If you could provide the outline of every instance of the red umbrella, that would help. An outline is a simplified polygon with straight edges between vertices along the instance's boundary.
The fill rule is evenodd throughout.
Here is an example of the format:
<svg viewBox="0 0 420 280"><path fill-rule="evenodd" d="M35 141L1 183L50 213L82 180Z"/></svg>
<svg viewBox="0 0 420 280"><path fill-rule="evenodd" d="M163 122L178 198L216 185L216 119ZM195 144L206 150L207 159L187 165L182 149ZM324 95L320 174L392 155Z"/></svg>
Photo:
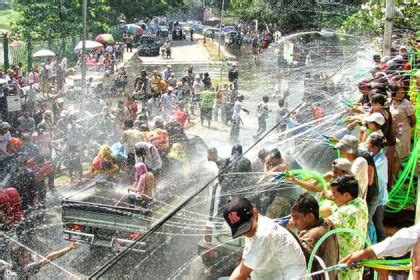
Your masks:
<svg viewBox="0 0 420 280"><path fill-rule="evenodd" d="M115 41L112 35L110 34L101 34L96 37L95 41L103 44L111 44L115 43Z"/></svg>
<svg viewBox="0 0 420 280"><path fill-rule="evenodd" d="M142 35L143 33L143 29L139 26L135 24L127 24L123 26L121 30L124 32L128 32L134 35Z"/></svg>

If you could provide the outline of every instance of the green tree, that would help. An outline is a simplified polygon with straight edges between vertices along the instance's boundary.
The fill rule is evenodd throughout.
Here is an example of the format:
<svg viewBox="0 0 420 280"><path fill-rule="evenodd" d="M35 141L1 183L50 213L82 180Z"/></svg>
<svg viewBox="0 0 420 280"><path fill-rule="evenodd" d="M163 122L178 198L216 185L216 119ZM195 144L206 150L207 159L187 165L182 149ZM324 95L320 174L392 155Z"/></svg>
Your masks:
<svg viewBox="0 0 420 280"><path fill-rule="evenodd" d="M82 0L14 0L14 6L16 10L20 12L22 16L14 28L16 32L22 36L26 32L30 32L31 38L35 40L51 40L51 38L61 38L81 34L83 29L82 22ZM112 24L116 23L115 11L112 10L108 0L88 0L88 31L100 33L107 31Z"/></svg>
<svg viewBox="0 0 420 280"><path fill-rule="evenodd" d="M266 24L279 28L285 32L294 32L300 30L318 29L326 27L332 28L336 28L340 27L343 20L350 15L354 5L332 5L320 4L314 0L231 0L232 10L230 11L240 19L248 22L258 18L262 28Z"/></svg>
<svg viewBox="0 0 420 280"><path fill-rule="evenodd" d="M185 4L183 0L111 0L110 5L113 9L119 13L123 13L127 18L130 21L134 20L135 18L140 19L148 17L159 16L163 15L169 11L175 11L185 7Z"/></svg>
<svg viewBox="0 0 420 280"><path fill-rule="evenodd" d="M383 34L385 14L385 0L371 0L360 6L360 9L351 16L346 19L343 25L343 30L352 33L365 33L373 35L378 35ZM418 2L414 0L394 0L395 5L393 23L393 30L402 32L407 31L416 31L420 22L420 15L418 12Z"/></svg>

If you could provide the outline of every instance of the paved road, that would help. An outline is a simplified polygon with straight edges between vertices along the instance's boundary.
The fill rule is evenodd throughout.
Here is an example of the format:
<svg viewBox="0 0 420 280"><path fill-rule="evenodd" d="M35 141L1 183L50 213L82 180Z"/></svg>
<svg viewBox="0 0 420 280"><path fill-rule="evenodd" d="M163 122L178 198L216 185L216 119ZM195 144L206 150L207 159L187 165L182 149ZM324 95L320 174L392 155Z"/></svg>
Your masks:
<svg viewBox="0 0 420 280"><path fill-rule="evenodd" d="M141 60L142 60L144 64L178 64L205 63L211 63L210 57L206 49L200 44L196 40L192 41L186 40L180 41L171 41L171 48L172 54L170 59L162 58L161 56L151 57L141 56Z"/></svg>

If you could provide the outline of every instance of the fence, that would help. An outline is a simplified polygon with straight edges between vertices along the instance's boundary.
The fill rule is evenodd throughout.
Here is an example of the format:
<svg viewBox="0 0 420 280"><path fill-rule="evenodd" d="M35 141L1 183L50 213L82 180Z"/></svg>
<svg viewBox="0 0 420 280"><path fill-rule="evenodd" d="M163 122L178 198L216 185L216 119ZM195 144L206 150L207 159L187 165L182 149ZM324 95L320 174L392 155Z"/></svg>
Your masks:
<svg viewBox="0 0 420 280"><path fill-rule="evenodd" d="M32 53L42 49L48 49L52 51L56 54L58 59L60 59L65 56L68 60L68 65L71 67L76 64L76 57L74 52L74 48L78 42L83 39L82 35L77 36L69 37L43 42L32 42ZM19 63L23 63L23 65L28 65L28 50L26 42L20 42L17 44L9 45L9 51L10 65L16 65ZM122 35L121 26L111 26L110 31L116 41L121 41ZM98 34L88 33L86 38L93 41ZM38 63L44 62L45 59L41 58L33 58L33 63L37 64Z"/></svg>

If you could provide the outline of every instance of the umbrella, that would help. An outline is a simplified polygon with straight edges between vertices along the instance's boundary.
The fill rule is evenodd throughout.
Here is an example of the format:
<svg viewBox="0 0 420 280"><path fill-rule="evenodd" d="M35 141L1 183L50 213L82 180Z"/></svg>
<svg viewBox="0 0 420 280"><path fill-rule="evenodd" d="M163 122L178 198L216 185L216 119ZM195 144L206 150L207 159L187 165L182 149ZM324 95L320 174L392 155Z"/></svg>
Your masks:
<svg viewBox="0 0 420 280"><path fill-rule="evenodd" d="M128 32L133 34L134 35L138 35L136 34L142 35L143 31L143 29L139 26L135 24L127 24L123 26L121 30L124 32Z"/></svg>
<svg viewBox="0 0 420 280"><path fill-rule="evenodd" d="M111 44L115 43L115 42L114 38L112 34L101 34L97 36L95 40L97 42L104 44L104 43Z"/></svg>
<svg viewBox="0 0 420 280"><path fill-rule="evenodd" d="M55 53L49 50L45 49L37 51L33 55L33 57L50 57L55 56Z"/></svg>
<svg viewBox="0 0 420 280"><path fill-rule="evenodd" d="M86 50L91 51L91 50L103 48L103 45L100 43L95 41L87 40L85 42L85 46ZM74 49L75 52L79 52L83 49L82 48L83 41L80 41L76 46Z"/></svg>

